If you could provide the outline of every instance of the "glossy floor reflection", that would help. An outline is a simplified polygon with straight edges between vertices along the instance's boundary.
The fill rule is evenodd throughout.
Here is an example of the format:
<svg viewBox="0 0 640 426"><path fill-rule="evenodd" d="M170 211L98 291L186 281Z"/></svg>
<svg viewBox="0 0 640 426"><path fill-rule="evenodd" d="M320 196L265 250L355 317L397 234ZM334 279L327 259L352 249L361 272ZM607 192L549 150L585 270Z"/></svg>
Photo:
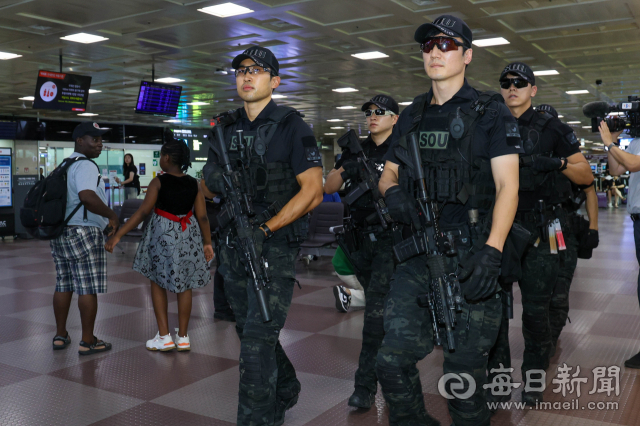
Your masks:
<svg viewBox="0 0 640 426"><path fill-rule="evenodd" d="M190 329L192 353L155 353L144 350L144 342L155 335L156 327L146 280L130 269L135 245L122 245L126 252L109 255L109 294L100 296L96 335L113 343L112 352L80 358L75 348L80 337L79 311L72 307L68 328L74 344L65 351L51 351L51 340L55 333L51 298L56 277L48 243L33 241L0 242L0 320L4 326L0 346L0 425L229 425L234 424L237 404L239 343L232 323L213 320L212 284L194 293L193 314ZM558 425L567 426L640 425L640 395L639 370L624 369L622 362L640 350L640 316L636 284L638 272L631 221L624 210L600 210L600 246L589 261L580 260L571 291L571 322L565 329L547 377L546 401L558 403L559 409L522 410L498 410L491 425ZM351 409L345 404L352 391L361 338L362 310L343 314L336 312L331 287L337 283L328 258L308 265L299 264L297 273L303 289L295 288L293 303L281 340L297 370L303 389L298 405L287 413L285 425L359 425L388 424L386 407L379 391L375 407L367 412ZM446 425L450 425L445 399L438 394L437 382L442 374L442 351L437 349L419 364L428 411ZM577 399L576 391L563 397L556 382L557 367L567 364L576 378L588 378L573 409L562 409L562 403ZM519 291L515 288L515 314L510 333L515 381L519 381L523 344L521 331ZM600 393L592 369L619 365L619 395ZM171 327L177 324L177 307L174 295L169 306ZM521 387L514 392L513 401L520 400ZM606 402L617 402L617 408L606 406Z"/></svg>

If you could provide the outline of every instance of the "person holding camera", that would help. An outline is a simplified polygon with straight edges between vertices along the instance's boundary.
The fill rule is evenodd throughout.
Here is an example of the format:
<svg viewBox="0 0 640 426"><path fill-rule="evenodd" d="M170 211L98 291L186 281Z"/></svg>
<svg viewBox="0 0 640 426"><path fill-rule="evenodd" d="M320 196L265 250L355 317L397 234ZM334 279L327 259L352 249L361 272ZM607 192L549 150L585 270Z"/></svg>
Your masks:
<svg viewBox="0 0 640 426"><path fill-rule="evenodd" d="M611 133L604 119L599 125L599 129L602 140L608 153L608 162L611 175L620 175L628 171L630 172L628 189L627 206L627 210L630 215L633 222L635 246L636 246L636 257L640 264L640 172L640 141L640 137L634 138L624 152L615 142L622 131ZM629 368L640 369L640 352L624 362L625 367ZM638 277L638 295L640 304L640 274Z"/></svg>

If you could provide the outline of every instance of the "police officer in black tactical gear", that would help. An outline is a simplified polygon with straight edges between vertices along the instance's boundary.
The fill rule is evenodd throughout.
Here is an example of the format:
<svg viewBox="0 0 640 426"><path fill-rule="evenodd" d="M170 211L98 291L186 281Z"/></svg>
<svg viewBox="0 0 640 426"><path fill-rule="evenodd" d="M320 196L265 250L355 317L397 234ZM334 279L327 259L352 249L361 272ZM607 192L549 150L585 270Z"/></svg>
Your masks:
<svg viewBox="0 0 640 426"><path fill-rule="evenodd" d="M549 312L551 299L559 277L570 282L577 260L578 243L567 210L562 205L570 200L572 184L589 186L594 181L590 166L580 151L580 145L572 129L550 114L533 110L531 101L538 91L533 72L529 66L520 62L514 62L504 68L499 78L502 95L513 116L517 119L524 151L520 156L520 183L518 209L515 220L533 235L522 260L522 277L519 282L523 305L522 326L525 343L522 368L522 375L525 386L522 395L523 402L533 405L542 400L544 370L548 367L551 348L551 333ZM508 356L508 332L504 327L496 349L505 361Z"/></svg>
<svg viewBox="0 0 640 426"><path fill-rule="evenodd" d="M551 335L551 343L550 358L555 357L559 336L568 319L569 305L569 294L571 282L577 265L577 259L591 259L593 250L599 245L598 220L598 200L594 181L588 185L577 185L572 182L572 198L563 204L568 214L570 225L568 231L572 233L578 243L578 248L575 256L571 253L569 259L561 264L559 273L550 303L549 312ZM546 112L558 119L558 113L551 105L541 104L534 109L538 112ZM586 211L588 220L577 212L583 204Z"/></svg>
<svg viewBox="0 0 640 426"><path fill-rule="evenodd" d="M386 221L382 223L374 205L376 198L381 198L377 188L377 183L384 166L383 158L390 145L390 137L394 126L398 119L399 107L397 103L392 97L385 95L376 95L362 106L370 134L361 144L364 156L352 151L348 148L344 149L341 157L327 177L324 189L325 193L332 193L338 191L346 181L346 193L359 197L353 200L348 196L342 200L348 203L349 212L346 216L350 218L345 231L348 235L341 239L341 246L354 266L358 280L364 288L366 299L363 333L363 339L358 368L355 375L355 390L348 402L348 406L369 409L374 401L377 390L377 379L375 369L376 357L384 336L383 317L383 305L394 269L392 228ZM368 160L369 171L375 173L376 186L360 196L360 192L353 193L367 177L363 162L364 157Z"/></svg>
<svg viewBox="0 0 640 426"><path fill-rule="evenodd" d="M293 108L278 106L271 99L272 92L280 85L278 60L270 50L259 46L252 46L232 61L236 76L237 91L245 106L218 117L217 126L222 126L225 142L234 171L241 171L250 181L246 186L255 190L251 195L253 232L253 239L259 258L266 259L270 281L266 298L273 320L265 323L261 314L252 281L245 267L247 262L237 244L239 236L235 234L233 223L220 223L219 269L224 278L225 290L236 318L236 329L241 341L239 398L237 424L247 426L280 425L284 423L285 411L297 403L300 386L293 367L279 341L279 333L284 325L292 297L295 278L295 261L308 227L306 214L322 201L322 175L321 158L312 131ZM224 201L227 193L220 157L211 149L204 171L205 193L209 198L218 193Z"/></svg>
<svg viewBox="0 0 640 426"><path fill-rule="evenodd" d="M379 187L385 198L391 217L413 229L420 220L416 212L416 195L413 191L416 173L406 161L410 139L417 138L429 198L438 203L440 229L454 240L455 253L446 258L446 274L457 274L464 294L453 331L455 351L449 352L449 340L443 340L444 372L458 375L457 390L445 385L450 414L456 426L481 426L490 424L490 416L484 396L488 352L495 342L501 321L501 299L498 282L505 243L511 228L517 205L518 177L518 155L521 143L516 124L499 93L480 92L469 86L465 78L465 69L472 59L472 31L460 18L445 15L417 28L414 40L420 44L426 73L431 80L431 90L415 98L412 105L403 111L393 133L394 142L386 156L386 163ZM432 272L427 266L427 257L423 252L397 265L384 306L385 336L377 358L378 379L388 406L391 425L433 425L440 424L426 413L417 363L434 349L433 326L428 310L419 305L417 299L428 291Z"/></svg>

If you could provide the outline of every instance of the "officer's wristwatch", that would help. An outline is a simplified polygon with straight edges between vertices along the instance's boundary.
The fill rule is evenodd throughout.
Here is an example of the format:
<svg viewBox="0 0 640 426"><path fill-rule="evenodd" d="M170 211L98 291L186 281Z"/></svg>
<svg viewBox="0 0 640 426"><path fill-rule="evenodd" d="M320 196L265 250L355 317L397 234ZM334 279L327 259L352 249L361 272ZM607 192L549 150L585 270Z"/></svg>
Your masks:
<svg viewBox="0 0 640 426"><path fill-rule="evenodd" d="M563 157L562 156L561 160L563 163L559 170L560 171L566 170L568 166L568 162L567 158Z"/></svg>
<svg viewBox="0 0 640 426"><path fill-rule="evenodd" d="M274 234L266 224L265 222L259 229L261 229L265 234L265 240L267 240L271 238Z"/></svg>

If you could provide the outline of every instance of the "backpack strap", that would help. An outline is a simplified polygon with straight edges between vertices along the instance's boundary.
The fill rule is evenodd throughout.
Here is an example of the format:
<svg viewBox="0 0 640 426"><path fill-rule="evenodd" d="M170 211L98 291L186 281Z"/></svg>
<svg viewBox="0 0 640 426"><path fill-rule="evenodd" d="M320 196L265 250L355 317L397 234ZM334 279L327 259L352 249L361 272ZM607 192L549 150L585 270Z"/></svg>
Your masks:
<svg viewBox="0 0 640 426"><path fill-rule="evenodd" d="M89 161L95 165L98 170L97 188L100 185L101 177L99 166L92 160L86 157L81 157L77 156L79 157L74 157L65 159L64 161L70 160L69 162L64 164L65 170L64 169L65 174L67 173L69 168L78 161L85 160ZM79 207L84 207L83 220L84 222L88 222L88 215L87 211L86 206L83 206L81 200L78 204L66 219L63 223L63 227L66 226L71 219L77 212L81 208Z"/></svg>
<svg viewBox="0 0 640 426"><path fill-rule="evenodd" d="M412 105L412 126L408 133L415 131L418 127L423 115L426 105L427 97L427 93L423 93L415 98Z"/></svg>

